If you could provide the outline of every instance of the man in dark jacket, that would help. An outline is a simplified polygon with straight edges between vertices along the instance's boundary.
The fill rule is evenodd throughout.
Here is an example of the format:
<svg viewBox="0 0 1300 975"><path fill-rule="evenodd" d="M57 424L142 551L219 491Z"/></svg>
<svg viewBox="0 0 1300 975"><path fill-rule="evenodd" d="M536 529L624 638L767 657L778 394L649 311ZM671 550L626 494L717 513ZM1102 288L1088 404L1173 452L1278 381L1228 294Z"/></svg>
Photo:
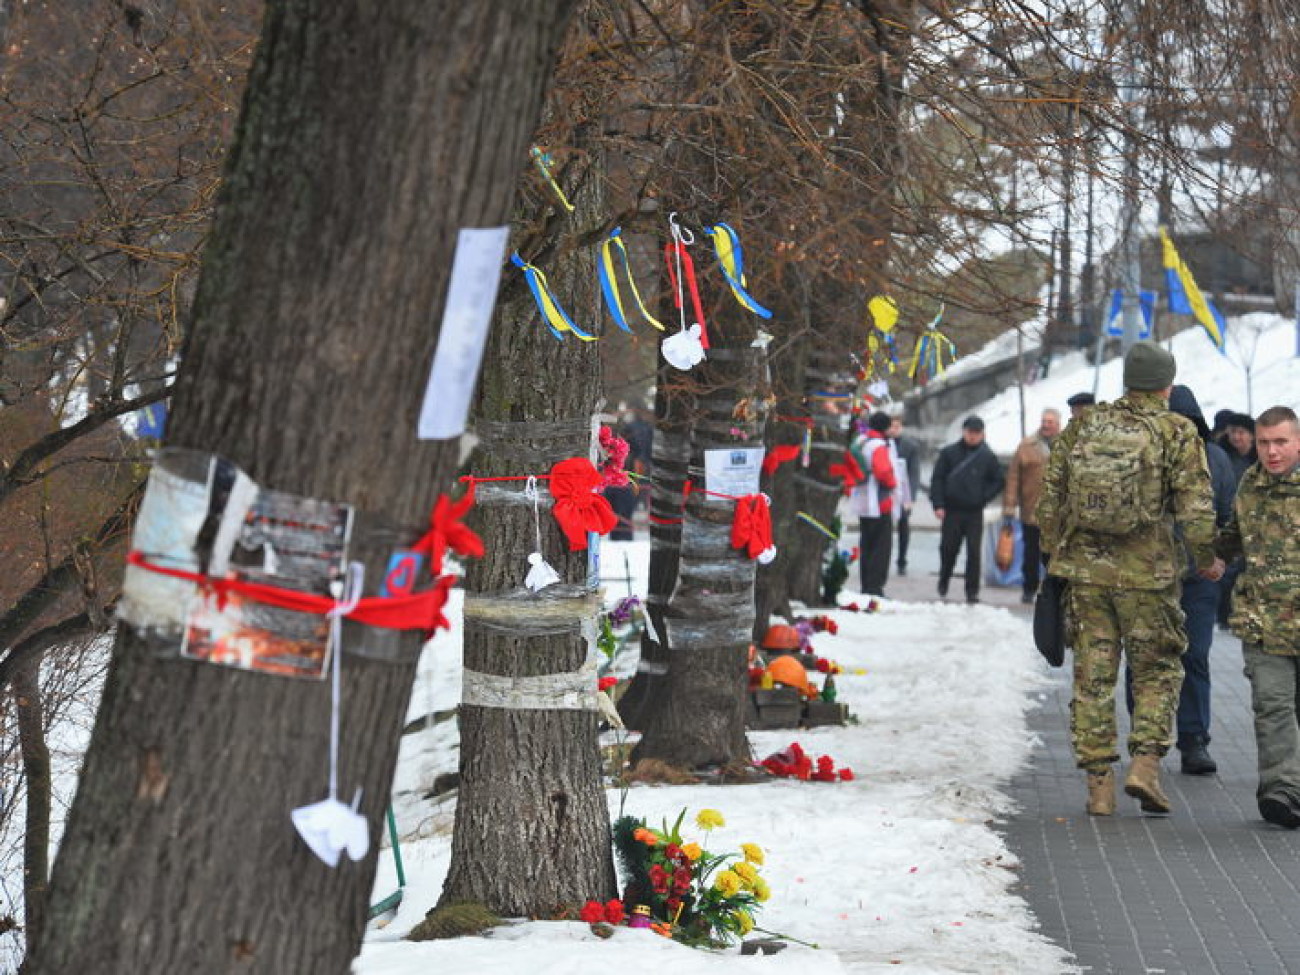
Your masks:
<svg viewBox="0 0 1300 975"><path fill-rule="evenodd" d="M1200 577L1190 554L1182 582L1180 602L1184 612L1188 646L1183 656L1184 676L1177 712L1177 744L1181 757L1181 771L1185 774L1213 774L1218 768L1208 752L1211 690L1209 659L1221 583ZM1211 481L1216 525L1221 528L1230 520L1238 481L1228 455L1210 439L1210 431L1193 392L1186 386L1174 385L1169 398L1169 409L1194 423L1204 443Z"/></svg>
<svg viewBox="0 0 1300 975"><path fill-rule="evenodd" d="M931 479L930 496L935 513L941 523L939 596L945 597L959 551L964 541L966 548L965 590L967 603L977 603L979 599L984 506L1002 493L1005 480L1001 465L985 442L984 423L980 417L971 415L963 422L961 439L940 450Z"/></svg>

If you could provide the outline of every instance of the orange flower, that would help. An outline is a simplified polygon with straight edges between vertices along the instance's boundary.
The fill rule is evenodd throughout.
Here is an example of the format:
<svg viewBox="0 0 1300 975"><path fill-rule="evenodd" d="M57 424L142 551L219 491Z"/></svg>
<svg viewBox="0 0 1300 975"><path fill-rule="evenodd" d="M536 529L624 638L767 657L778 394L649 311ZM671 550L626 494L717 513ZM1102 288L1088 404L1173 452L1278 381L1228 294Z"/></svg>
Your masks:
<svg viewBox="0 0 1300 975"><path fill-rule="evenodd" d="M652 847L658 845L658 837L650 830L644 827L639 827L634 831L633 838L638 841Z"/></svg>

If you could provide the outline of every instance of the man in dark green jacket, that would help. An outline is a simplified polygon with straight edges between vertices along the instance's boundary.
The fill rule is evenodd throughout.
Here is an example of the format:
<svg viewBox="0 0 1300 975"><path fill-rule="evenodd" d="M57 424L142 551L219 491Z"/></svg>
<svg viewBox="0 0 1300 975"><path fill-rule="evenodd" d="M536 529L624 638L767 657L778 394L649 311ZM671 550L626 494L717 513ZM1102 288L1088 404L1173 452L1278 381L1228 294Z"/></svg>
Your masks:
<svg viewBox="0 0 1300 975"><path fill-rule="evenodd" d="M1259 770L1257 803L1264 820L1289 828L1300 827L1300 727L1297 723L1297 699L1300 695L1300 425L1293 409L1279 405L1263 412L1254 424L1258 461L1241 476L1232 519L1219 534L1218 553L1227 560L1244 554L1245 570L1239 579L1231 621L1232 630L1241 638L1247 674L1251 684Z"/></svg>
<svg viewBox="0 0 1300 975"><path fill-rule="evenodd" d="M1184 570L1184 550L1174 536L1177 522L1197 570L1209 578L1219 578L1223 567L1213 551L1215 527L1211 488L1204 451L1194 425L1167 409L1176 366L1173 356L1152 341L1137 342L1126 356L1124 366L1125 395L1114 403L1096 405L1066 427L1050 454L1037 512L1049 574L1068 580L1065 612L1069 644L1075 652L1071 729L1077 764L1088 773L1088 813L1108 816L1115 810L1113 765L1118 759L1114 695L1122 650L1133 673L1134 712L1127 748L1132 760L1124 791L1138 799L1144 812L1167 813L1171 807L1159 784L1159 762L1171 744L1173 718L1183 677L1180 657L1187 646L1177 584Z"/></svg>

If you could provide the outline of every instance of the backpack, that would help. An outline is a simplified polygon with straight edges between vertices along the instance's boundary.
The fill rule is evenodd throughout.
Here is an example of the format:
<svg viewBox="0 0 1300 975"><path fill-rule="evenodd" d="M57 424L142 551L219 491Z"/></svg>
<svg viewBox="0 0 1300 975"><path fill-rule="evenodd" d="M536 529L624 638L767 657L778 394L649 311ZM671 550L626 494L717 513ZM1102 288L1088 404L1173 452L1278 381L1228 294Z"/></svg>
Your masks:
<svg viewBox="0 0 1300 975"><path fill-rule="evenodd" d="M1152 419L1122 408L1104 404L1093 407L1083 419L1069 458L1069 494L1070 524L1076 529L1108 535L1127 535L1160 521L1164 513L1164 480L1162 472L1162 438Z"/></svg>

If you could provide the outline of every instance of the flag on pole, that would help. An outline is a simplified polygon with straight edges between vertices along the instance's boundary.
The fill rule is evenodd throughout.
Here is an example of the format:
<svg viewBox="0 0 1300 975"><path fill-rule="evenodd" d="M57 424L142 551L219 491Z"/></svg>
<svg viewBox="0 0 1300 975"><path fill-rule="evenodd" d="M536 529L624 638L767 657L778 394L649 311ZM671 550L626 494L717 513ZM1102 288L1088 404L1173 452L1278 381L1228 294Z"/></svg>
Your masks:
<svg viewBox="0 0 1300 975"><path fill-rule="evenodd" d="M1168 291L1169 311L1174 313L1191 314L1204 329L1215 346L1223 353L1225 347L1227 324L1222 314L1201 292L1188 268L1179 255L1165 228L1161 227L1159 231L1162 247L1162 260L1165 272Z"/></svg>

